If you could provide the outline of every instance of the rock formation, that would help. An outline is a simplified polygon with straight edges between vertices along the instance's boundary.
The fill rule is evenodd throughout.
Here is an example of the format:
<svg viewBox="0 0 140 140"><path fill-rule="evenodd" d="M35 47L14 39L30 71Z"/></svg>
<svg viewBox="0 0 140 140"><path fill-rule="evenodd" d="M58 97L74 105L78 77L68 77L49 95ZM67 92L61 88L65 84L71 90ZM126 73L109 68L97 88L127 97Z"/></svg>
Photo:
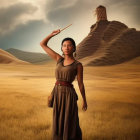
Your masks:
<svg viewBox="0 0 140 140"><path fill-rule="evenodd" d="M136 29L132 28L128 28L125 24L118 21L109 21L107 20L106 9L104 6L100 6L96 8L97 22L90 27L90 33L78 44L76 52L76 59L80 61L85 65L91 66L108 65L112 65L121 63L130 60L135 57L140 56L140 31L136 31Z"/></svg>

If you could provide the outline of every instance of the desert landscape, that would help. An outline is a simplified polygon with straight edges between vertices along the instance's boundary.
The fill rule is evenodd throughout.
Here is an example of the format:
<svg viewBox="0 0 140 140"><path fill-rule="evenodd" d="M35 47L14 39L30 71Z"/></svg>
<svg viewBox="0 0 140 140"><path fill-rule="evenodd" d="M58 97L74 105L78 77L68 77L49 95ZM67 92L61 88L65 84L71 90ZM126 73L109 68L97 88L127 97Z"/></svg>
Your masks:
<svg viewBox="0 0 140 140"><path fill-rule="evenodd" d="M140 139L140 93L139 95L140 87L140 56L132 60L121 64L110 66L84 66L84 82L86 93L87 98L88 108L86 112L82 111L82 100L76 78L73 84L79 97L78 102L80 123L83 134L83 140L110 140L114 139L121 140L136 140ZM0 125L0 139L3 140L51 140L52 122L52 108L47 108L47 98L51 91L54 85L55 81L54 71L55 67L55 62L51 61L53 62L41 65L25 64L0 64Z"/></svg>
<svg viewBox="0 0 140 140"><path fill-rule="evenodd" d="M100 5L96 8L97 22L92 25L89 33L76 47L76 60L80 61L83 65L84 69L83 73L84 77L83 76L88 107L85 113L82 109L82 97L78 86L77 79L74 80L73 84L78 96L78 106L80 126L82 130L83 140L140 140L140 44L140 31L130 27L119 21L110 21L107 19L106 8ZM53 109L48 107L47 106L47 99L53 89L56 80L55 77L55 70L56 62L44 53L26 52L21 49L9 48L7 50L5 45L5 49L0 49L0 140L52 140L52 125Z"/></svg>

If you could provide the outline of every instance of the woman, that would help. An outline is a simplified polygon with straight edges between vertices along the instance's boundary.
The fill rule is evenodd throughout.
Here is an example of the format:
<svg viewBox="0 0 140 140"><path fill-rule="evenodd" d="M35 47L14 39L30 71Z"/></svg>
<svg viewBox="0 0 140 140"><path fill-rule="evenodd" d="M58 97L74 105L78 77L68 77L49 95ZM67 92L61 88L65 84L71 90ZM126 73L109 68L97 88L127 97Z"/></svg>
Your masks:
<svg viewBox="0 0 140 140"><path fill-rule="evenodd" d="M54 51L50 48L49 48L47 44L50 38L60 33L60 29L54 31L40 42L41 47L45 50L45 52L57 62L55 73L56 79L57 80L54 87L52 91L54 95L53 112L53 140L82 140L82 133L81 129L79 125L78 108L77 103L78 97L76 92L72 84L74 80L76 75L77 75L77 79L80 91L83 99L82 110L85 111L87 110L87 104L86 100L85 91L83 80L83 68L82 63L74 59L73 54L76 50L76 48L75 41L71 38L65 38L62 42L61 50L62 50L64 57L63 57Z"/></svg>

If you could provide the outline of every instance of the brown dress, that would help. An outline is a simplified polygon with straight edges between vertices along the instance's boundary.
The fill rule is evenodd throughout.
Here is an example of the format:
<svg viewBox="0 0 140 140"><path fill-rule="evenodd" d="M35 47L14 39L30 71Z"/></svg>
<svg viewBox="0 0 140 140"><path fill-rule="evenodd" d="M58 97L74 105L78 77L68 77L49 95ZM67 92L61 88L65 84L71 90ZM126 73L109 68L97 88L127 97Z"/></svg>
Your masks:
<svg viewBox="0 0 140 140"><path fill-rule="evenodd" d="M66 86L55 85L52 91L54 95L53 112L53 125L52 129L53 135L53 140L82 140L82 133L81 129L79 125L78 108L77 104L78 96L74 88ZM72 63L68 65L64 66L63 63L64 58L63 57L59 59L56 65L55 73L56 79L57 80L59 80L68 81L72 83L74 80L77 73L77 72L76 68L78 63L80 63L80 62L76 60Z"/></svg>

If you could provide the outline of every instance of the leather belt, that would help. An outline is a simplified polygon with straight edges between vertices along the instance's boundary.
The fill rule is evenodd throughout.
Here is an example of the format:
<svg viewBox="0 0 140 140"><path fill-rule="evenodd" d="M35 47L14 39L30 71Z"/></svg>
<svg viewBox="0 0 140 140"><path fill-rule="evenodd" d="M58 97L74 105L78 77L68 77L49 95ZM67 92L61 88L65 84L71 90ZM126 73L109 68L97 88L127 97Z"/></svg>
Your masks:
<svg viewBox="0 0 140 140"><path fill-rule="evenodd" d="M67 81L63 81L57 80L55 84L60 86L64 86L73 87L73 84Z"/></svg>

